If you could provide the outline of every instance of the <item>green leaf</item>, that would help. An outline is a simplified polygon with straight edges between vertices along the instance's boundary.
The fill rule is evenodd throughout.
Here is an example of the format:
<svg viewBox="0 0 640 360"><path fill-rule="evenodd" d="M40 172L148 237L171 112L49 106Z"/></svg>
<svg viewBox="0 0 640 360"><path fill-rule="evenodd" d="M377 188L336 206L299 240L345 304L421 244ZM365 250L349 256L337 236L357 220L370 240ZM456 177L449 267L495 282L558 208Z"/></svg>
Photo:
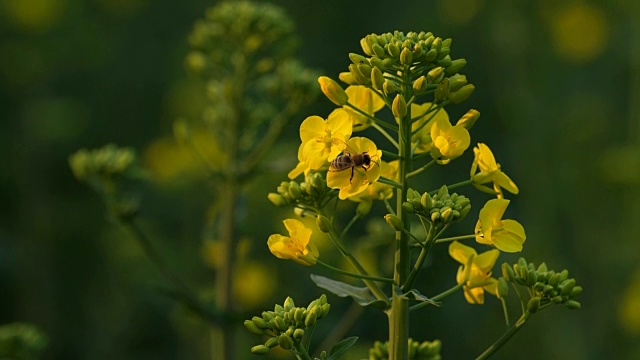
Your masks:
<svg viewBox="0 0 640 360"><path fill-rule="evenodd" d="M345 353L355 344L358 339L359 338L355 336L344 339L338 343L333 346L330 351L327 360L337 360Z"/></svg>
<svg viewBox="0 0 640 360"><path fill-rule="evenodd" d="M422 302L426 302L432 305L440 307L442 303L434 301L423 295L416 289L412 289L405 293L399 295L400 298ZM398 287L397 291L400 288Z"/></svg>
<svg viewBox="0 0 640 360"><path fill-rule="evenodd" d="M311 274L311 280L319 287L327 290L340 297L345 297L350 296L360 305L365 307L370 305L380 309L387 309L387 302L376 299L367 287L357 287L342 282L318 275Z"/></svg>

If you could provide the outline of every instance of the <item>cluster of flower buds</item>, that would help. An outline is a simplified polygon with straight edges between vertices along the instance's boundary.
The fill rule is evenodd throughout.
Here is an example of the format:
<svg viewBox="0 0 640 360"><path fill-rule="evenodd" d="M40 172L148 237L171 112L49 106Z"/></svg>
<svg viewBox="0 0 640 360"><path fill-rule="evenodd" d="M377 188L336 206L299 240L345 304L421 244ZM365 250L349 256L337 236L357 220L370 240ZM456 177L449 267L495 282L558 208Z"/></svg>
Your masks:
<svg viewBox="0 0 640 360"><path fill-rule="evenodd" d="M73 173L76 178L81 181L89 181L97 179L115 179L126 173L134 169L136 158L135 152L129 148L119 148L112 143L101 148L92 150L82 149L73 154L69 158L69 163Z"/></svg>
<svg viewBox="0 0 640 360"><path fill-rule="evenodd" d="M441 359L440 353L441 345L441 341L439 340L419 342L409 338L408 342L409 344L408 351L409 349L408 360L437 360ZM389 358L388 349L388 342L383 343L377 340L369 351L369 360L385 360Z"/></svg>
<svg viewBox="0 0 640 360"><path fill-rule="evenodd" d="M282 182L277 188L277 193L269 193L268 198L275 206L282 206L292 204L299 205L295 211L302 210L308 207L314 208L322 202L333 190L327 187L326 181L321 173L314 172L307 175L304 182L298 184L296 181Z"/></svg>
<svg viewBox="0 0 640 360"><path fill-rule="evenodd" d="M398 68L409 67L414 74L412 86L416 95L426 92L428 88L435 89L435 99L440 101L447 99L454 103L460 103L467 99L475 89L474 85L468 84L465 76L456 74L466 65L466 60L462 58L453 60L450 55L451 39L443 39L435 36L430 32L410 32L406 34L397 31L393 33L371 34L361 40L361 46L364 52L368 57L352 53L350 57L352 63L349 67L349 72L340 73L340 80L350 85L366 85L384 93L388 96L398 90L399 84L390 77L385 77L384 73L396 74Z"/></svg>
<svg viewBox="0 0 640 360"><path fill-rule="evenodd" d="M426 192L421 195L413 189L409 189L407 196L407 201L403 203L403 209L409 213L414 213L424 218L435 225L445 225L455 221L461 221L469 212L471 208L470 200L464 196L456 193L449 194L447 187L444 184L435 195L431 196Z"/></svg>
<svg viewBox="0 0 640 360"><path fill-rule="evenodd" d="M257 335L266 335L270 338L262 345L253 346L251 352L258 355L265 354L273 347L278 346L286 350L291 350L304 339L306 330L311 329L315 326L317 320L326 317L331 305L327 303L326 296L324 293L321 297L313 301L306 307L296 307L293 300L288 296L283 305L276 305L273 311L263 311L262 317L254 316L251 320L247 320L243 323L248 330Z"/></svg>
<svg viewBox="0 0 640 360"><path fill-rule="evenodd" d="M575 279L569 277L569 272L565 269L559 272L548 270L545 263L540 264L536 269L535 263L528 263L524 258L520 258L517 263L512 266L506 262L502 266L502 272L506 281L523 286L528 287L532 296L528 303L527 308L530 313L534 313L544 307L554 304L563 304L571 309L580 309L581 303L573 299L584 291L581 286L576 285Z"/></svg>

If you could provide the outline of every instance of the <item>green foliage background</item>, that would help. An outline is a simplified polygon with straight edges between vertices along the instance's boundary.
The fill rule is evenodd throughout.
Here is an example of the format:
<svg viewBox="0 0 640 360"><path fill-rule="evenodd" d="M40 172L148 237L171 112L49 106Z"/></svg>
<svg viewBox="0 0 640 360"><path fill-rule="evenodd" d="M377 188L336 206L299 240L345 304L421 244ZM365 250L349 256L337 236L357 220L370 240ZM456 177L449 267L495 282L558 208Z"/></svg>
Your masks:
<svg viewBox="0 0 640 360"><path fill-rule="evenodd" d="M294 18L300 38L299 58L305 63L334 78L349 65L348 52L360 52L359 39L370 32L431 30L439 36L453 38L453 52L469 61L465 72L477 90L466 104L483 114L471 133L475 142L488 142L505 170L521 189L509 212L526 227L528 238L523 254L532 262L546 261L550 268L567 268L584 288L581 312L549 310L536 317L498 354L497 358L633 359L640 355L640 313L640 244L640 47L640 6L634 0L564 1L539 0L522 2L469 0L344 2L334 1L276 1ZM74 179L67 165L67 155L82 147L97 147L110 142L139 149L144 165L178 166L182 160L149 150L161 138L170 136L172 122L179 117L198 117L204 99L200 89L185 71L186 37L194 23L213 2L198 0L171 2L143 0L3 0L0 4L0 150L0 324L23 320L40 326L50 337L45 359L206 359L211 353L208 328L156 291L161 279L133 242L107 221L99 197ZM214 277L203 256L202 228L211 198L205 182L195 176L179 183L170 177L140 188L144 223L157 237L161 251L177 271L206 294ZM293 166L298 142L297 128L304 117L289 125L278 148L269 159L284 164L279 172L262 175L242 200L241 235L252 244L245 255L274 281L275 290L246 309L257 312L290 295L302 304L321 294L307 278L310 270L272 257L265 246L268 235L282 230L281 219L290 213L275 208L265 199ZM414 339L443 339L443 358L464 358L478 354L504 331L499 302L492 298L483 306L467 305L461 293L446 299L442 309L422 309L412 316ZM372 341L386 337L386 318L366 309L348 334L361 336L361 358ZM422 275L422 280L440 291L454 282L456 266L442 246L431 263L446 269L439 273ZM471 150L453 165L460 171L455 178L443 178L437 168L424 177L425 190L466 177L472 158ZM329 296L333 311L323 325L327 334L351 301ZM333 106L322 98L304 114L326 116ZM240 329L243 355L256 340ZM472 198L476 215L483 197ZM453 110L454 119L466 112L466 107ZM353 228L365 236L366 223ZM498 261L515 261L516 255ZM382 207L373 214L381 219Z"/></svg>

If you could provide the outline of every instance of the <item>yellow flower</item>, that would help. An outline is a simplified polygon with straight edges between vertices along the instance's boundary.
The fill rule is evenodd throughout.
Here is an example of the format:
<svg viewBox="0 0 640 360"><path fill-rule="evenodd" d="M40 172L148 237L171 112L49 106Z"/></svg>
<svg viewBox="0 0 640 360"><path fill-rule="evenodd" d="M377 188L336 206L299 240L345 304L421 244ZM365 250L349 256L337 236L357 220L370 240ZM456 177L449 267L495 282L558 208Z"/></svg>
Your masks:
<svg viewBox="0 0 640 360"><path fill-rule="evenodd" d="M343 200L356 195L366 190L369 185L377 181L380 176L380 168L379 164L382 153L371 140L363 137L354 137L347 142L348 148L358 154L367 153L372 159L371 165L366 170L361 166L353 167L353 175L352 179L352 168L348 168L342 171L331 171L327 173L327 185L332 188L340 188L339 198Z"/></svg>
<svg viewBox="0 0 640 360"><path fill-rule="evenodd" d="M433 143L431 135L431 129L433 124L437 121L442 121L449 122L449 117L446 111L443 109L438 110L435 115L432 113L424 114L434 105L431 103L426 103L422 104L412 104L411 106L412 118L422 114L426 115L422 116L412 124L412 131L420 129L416 134L412 136L412 144L415 150L413 151L417 154L431 151Z"/></svg>
<svg viewBox="0 0 640 360"><path fill-rule="evenodd" d="M490 250L478 255L475 249L464 245L454 240L449 247L449 253L451 257L463 265L459 267L456 278L458 284L464 284L463 289L466 300L471 304L484 304L484 290L495 295L497 288L497 280L491 277L491 270L495 264L500 252L497 250Z"/></svg>
<svg viewBox="0 0 640 360"><path fill-rule="evenodd" d="M504 173L500 169L500 164L497 164L493 154L487 145L480 143L473 149L475 157L471 170L471 176L474 186L480 189L480 190L487 189L491 192L491 190L481 185L486 183L493 182L494 186L494 191L497 192L500 198L502 197L502 188L514 194L518 194L519 190L515 183ZM476 173L477 169L481 170L477 173Z"/></svg>
<svg viewBox="0 0 640 360"><path fill-rule="evenodd" d="M430 129L430 133L433 143L433 145L430 150L431 156L441 165L447 164L452 160L462 155L465 150L470 146L470 136L468 130L462 126L452 126L448 119L448 118L441 117L436 119Z"/></svg>
<svg viewBox="0 0 640 360"><path fill-rule="evenodd" d="M385 104L383 99L378 96L375 92L364 86L360 85L351 85L345 90L349 99L349 103L366 113L372 116L378 111L382 109ZM365 116L349 107L345 106L341 109L337 109L335 111L344 112L352 119L353 123L354 131L360 131L365 129L370 126L371 120Z"/></svg>
<svg viewBox="0 0 640 360"><path fill-rule="evenodd" d="M505 199L493 199L488 201L480 211L479 218L475 230L477 243L492 245L498 249L505 252L517 252L521 251L526 238L525 230L521 224L514 220L502 220L502 217L510 201Z"/></svg>
<svg viewBox="0 0 640 360"><path fill-rule="evenodd" d="M363 191L353 196L349 197L349 200L356 202L370 202L377 200L389 199L393 197L394 191L393 187L379 182L375 182L369 186ZM380 167L380 175L391 180L395 180L397 176L399 161L395 160L388 163L383 161L379 161ZM355 172L354 177L355 179Z"/></svg>
<svg viewBox="0 0 640 360"><path fill-rule="evenodd" d="M344 149L344 144L351 135L352 131L352 123L349 117L344 113L336 113L335 111L331 113L326 121L318 116L310 116L303 121L300 127L300 137L302 141L298 151L298 156L299 164L288 175L292 180L303 172L307 173L312 170L317 170L327 165L328 161L332 160Z"/></svg>
<svg viewBox="0 0 640 360"><path fill-rule="evenodd" d="M319 254L316 247L310 241L312 230L308 228L301 222L295 219L286 219L283 222L289 233L290 237L288 237L278 234L271 235L268 240L268 247L272 254L279 258L293 260L300 264L308 266L315 265Z"/></svg>

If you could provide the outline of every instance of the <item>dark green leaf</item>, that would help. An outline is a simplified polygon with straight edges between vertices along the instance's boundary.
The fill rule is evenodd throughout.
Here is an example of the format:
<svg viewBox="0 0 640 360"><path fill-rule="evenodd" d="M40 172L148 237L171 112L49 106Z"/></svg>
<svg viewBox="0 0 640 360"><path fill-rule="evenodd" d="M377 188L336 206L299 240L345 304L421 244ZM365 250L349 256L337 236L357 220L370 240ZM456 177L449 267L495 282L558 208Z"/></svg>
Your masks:
<svg viewBox="0 0 640 360"><path fill-rule="evenodd" d="M344 354L355 344L358 339L359 338L354 336L344 339L338 343L333 346L330 351L327 360L336 360L340 358Z"/></svg>
<svg viewBox="0 0 640 360"><path fill-rule="evenodd" d="M324 277L319 275L311 274L312 281L319 287L327 290L340 297L344 297L351 296L360 306L367 306L371 305L377 308L384 309L387 307L387 302L375 298L367 287L357 287L335 280Z"/></svg>

